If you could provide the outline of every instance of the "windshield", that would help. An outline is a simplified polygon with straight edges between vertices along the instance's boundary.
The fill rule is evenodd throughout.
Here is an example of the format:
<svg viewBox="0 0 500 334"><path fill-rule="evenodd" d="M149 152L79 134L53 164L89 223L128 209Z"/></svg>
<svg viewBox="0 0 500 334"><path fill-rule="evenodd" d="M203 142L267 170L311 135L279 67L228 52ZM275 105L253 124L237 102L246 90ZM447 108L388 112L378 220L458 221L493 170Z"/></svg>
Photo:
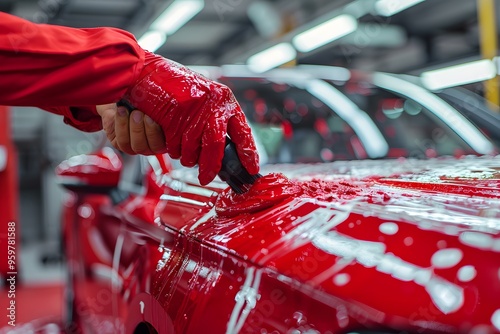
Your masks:
<svg viewBox="0 0 500 334"><path fill-rule="evenodd" d="M441 119L418 102L410 98L401 96L366 83L349 82L342 86L328 85L328 89L320 85L325 81L314 80L297 85L273 82L264 79L234 78L229 79L225 78L222 82L228 85L234 92L252 126L255 137L264 148L270 163L324 162L338 160L351 160L373 158L392 158L405 157L428 158L446 155L458 156L477 153Z"/></svg>

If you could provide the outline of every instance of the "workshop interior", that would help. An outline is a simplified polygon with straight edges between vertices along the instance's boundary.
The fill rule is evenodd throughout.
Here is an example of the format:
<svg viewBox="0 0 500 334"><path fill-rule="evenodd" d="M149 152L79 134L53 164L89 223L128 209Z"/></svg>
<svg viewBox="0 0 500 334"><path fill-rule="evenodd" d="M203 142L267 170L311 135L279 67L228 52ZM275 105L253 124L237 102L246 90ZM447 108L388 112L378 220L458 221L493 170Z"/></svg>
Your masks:
<svg viewBox="0 0 500 334"><path fill-rule="evenodd" d="M36 107L0 106L0 333L125 333L129 334L176 333L318 333L500 333L500 55L499 50L500 2L495 0L1 0L0 11L38 24L85 28L114 27L133 34L141 48L178 63L231 89L249 124L260 160L260 172L250 174L240 160L242 154L232 142L240 136L228 134L220 173L208 186L198 182L198 166L183 166L177 157L164 152L150 155L130 155L115 148L103 131L85 132L69 125L62 117Z"/></svg>

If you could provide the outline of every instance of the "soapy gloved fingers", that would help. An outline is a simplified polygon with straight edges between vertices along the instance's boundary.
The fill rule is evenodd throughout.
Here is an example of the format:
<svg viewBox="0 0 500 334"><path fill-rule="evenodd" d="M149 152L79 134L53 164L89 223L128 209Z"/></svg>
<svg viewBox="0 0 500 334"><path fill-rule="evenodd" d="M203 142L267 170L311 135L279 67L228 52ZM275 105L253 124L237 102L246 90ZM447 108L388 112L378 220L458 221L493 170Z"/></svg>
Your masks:
<svg viewBox="0 0 500 334"><path fill-rule="evenodd" d="M236 112L234 116L229 119L227 129L228 134L233 142L234 142L242 165L251 175L257 174L259 171L259 156L256 154L257 150L250 128L242 111L238 104L239 112Z"/></svg>
<svg viewBox="0 0 500 334"><path fill-rule="evenodd" d="M198 163L198 159L201 151L203 131L204 124L200 123L198 126L194 126L190 128L187 132L183 134L182 139L181 156L180 161L183 166L190 167L194 167Z"/></svg>
<svg viewBox="0 0 500 334"><path fill-rule="evenodd" d="M179 64L152 53L146 51L144 67L137 80L122 98L152 118L163 129L168 154L174 159L179 158L183 165L191 167L198 162L200 174L199 178L201 184L208 184L219 172L224 151L225 137L228 129L236 145L243 164L251 172L258 172L258 158L252 136L244 115L231 90L226 86L208 79Z"/></svg>
<svg viewBox="0 0 500 334"><path fill-rule="evenodd" d="M220 118L218 114L212 114L207 122L203 132L201 152L200 153L198 162L199 170L199 174L198 178L201 185L206 185L215 178L222 166L222 161L226 140L226 121L224 118Z"/></svg>
<svg viewBox="0 0 500 334"><path fill-rule="evenodd" d="M220 171L225 148L227 132L230 128L239 149L238 154L244 167L249 169L258 173L258 159L256 154L256 150L250 128L246 122L245 116L242 110L230 89L226 86L218 83L214 83L214 87L208 100L202 108L209 108L212 113L206 122L194 125L183 138L181 163L185 166L192 166L198 154L199 176L199 180L202 185L208 184ZM200 149L200 136L201 138L201 152Z"/></svg>

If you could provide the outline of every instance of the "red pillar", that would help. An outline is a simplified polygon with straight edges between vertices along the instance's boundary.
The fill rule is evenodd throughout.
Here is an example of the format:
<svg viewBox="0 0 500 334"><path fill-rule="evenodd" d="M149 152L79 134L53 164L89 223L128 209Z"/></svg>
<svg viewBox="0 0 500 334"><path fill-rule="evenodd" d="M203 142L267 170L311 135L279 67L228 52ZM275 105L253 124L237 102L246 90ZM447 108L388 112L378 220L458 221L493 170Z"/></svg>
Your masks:
<svg viewBox="0 0 500 334"><path fill-rule="evenodd" d="M12 139L11 132L10 112L7 107L0 106L0 252L1 256L0 261L0 274L5 275L9 272L17 272L19 260L20 242L20 226L18 218L18 198L19 194L18 181L17 158L14 144ZM9 265L9 255L15 254L15 264L12 268L12 261Z"/></svg>

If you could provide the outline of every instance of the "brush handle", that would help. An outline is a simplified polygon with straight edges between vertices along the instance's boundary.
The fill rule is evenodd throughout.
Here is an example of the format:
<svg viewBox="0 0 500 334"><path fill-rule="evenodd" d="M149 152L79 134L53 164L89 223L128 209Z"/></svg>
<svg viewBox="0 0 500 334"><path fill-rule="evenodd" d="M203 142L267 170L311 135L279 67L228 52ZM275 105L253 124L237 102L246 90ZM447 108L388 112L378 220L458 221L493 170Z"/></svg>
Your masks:
<svg viewBox="0 0 500 334"><path fill-rule="evenodd" d="M258 178L263 176L259 174L251 175L242 165L237 153L235 144L231 140L230 138L226 136L226 144L221 169L218 175L222 180L228 183L232 190L239 194L245 193Z"/></svg>

